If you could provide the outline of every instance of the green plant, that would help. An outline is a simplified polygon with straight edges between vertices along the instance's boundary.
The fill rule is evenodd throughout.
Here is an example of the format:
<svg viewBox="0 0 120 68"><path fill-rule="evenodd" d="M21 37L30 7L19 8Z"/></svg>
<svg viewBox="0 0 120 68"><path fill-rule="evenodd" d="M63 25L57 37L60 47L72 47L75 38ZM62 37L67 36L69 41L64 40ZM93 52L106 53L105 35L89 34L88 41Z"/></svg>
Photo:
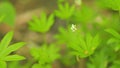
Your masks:
<svg viewBox="0 0 120 68"><path fill-rule="evenodd" d="M100 44L100 40L98 35L95 35L95 37L93 37L88 33L84 36L82 36L81 32L79 30L74 32L73 32L70 30L66 30L62 28L60 30L60 34L55 36L57 37L56 38L60 40L60 41L68 46L68 48L72 49L71 50L71 54L72 54L81 58L85 58L85 57L89 56L94 53L94 51L98 46Z"/></svg>
<svg viewBox="0 0 120 68"><path fill-rule="evenodd" d="M107 45L102 45L101 49L99 46L98 50L96 50L95 54L94 54L89 57L89 61L87 63L87 68L108 68L109 66L109 68L113 66L115 61L118 60L119 60L118 57L118 55L113 55L117 53L116 52L114 49L115 48L114 45L106 44Z"/></svg>
<svg viewBox="0 0 120 68"><path fill-rule="evenodd" d="M48 9L47 11L49 14L46 13L46 12L39 13L41 14L40 17L34 16L32 20L28 22L29 27L28 27L30 30L34 31L33 33L30 32L30 34L28 30L25 34L26 37L32 36L36 36L33 38L33 37L30 37L30 39L28 40L26 38L23 39L22 38L20 40L24 40L24 39L28 41L28 44L30 40L30 45L28 45L28 50L29 50L29 47L31 47L30 54L31 54L31 56L29 56L28 52L25 52L26 56L28 57L28 60L25 60L26 61L20 62L16 60L23 60L23 59L26 59L24 57L15 54L15 55L13 55L15 50L15 51L24 45L25 43L23 42L18 43L8 46L9 45L13 35L13 32L10 32L7 35L6 34L2 41L0 42L0 68L30 68L31 66L32 68L119 68L120 67L120 29L119 29L119 25L120 25L120 15L118 15L118 12L120 12L120 0L96 0L97 1L97 3L95 2L95 0L86 0L81 3L82 0L58 0L54 2L57 2L55 5L52 1L50 2L51 5L46 5L47 3L45 3L46 6L44 7L57 8L55 11L52 9L52 10L50 10L50 13ZM32 1L27 2L19 1L16 1L15 2L10 0L10 2L7 1L7 0L2 0L0 1L0 23L6 23L12 26L14 25L14 20L15 20L15 9L14 9L14 6L17 8L18 8L18 2L19 4L29 5ZM19 32L22 32L22 31L17 31L18 30L18 27L15 27L15 32L18 32L18 33L15 34L19 34ZM99 8L99 6L95 5L98 4L105 8ZM20 36L20 35L16 35L13 42L16 41L16 36ZM59 29L59 34L56 28L62 27ZM53 29L51 31L50 28L54 25ZM34 34L34 32L39 32L40 33ZM51 38L55 35L55 37L56 39ZM4 29L0 29L0 31L4 31ZM7 64L7 61L13 61L13 62L8 62L8 64ZM34 47L34 44L39 44ZM55 7L52 7L51 5L54 5ZM57 3L58 7L55 6ZM22 10L19 8L19 10L16 11ZM30 46L33 44L33 47ZM51 13L51 11L53 11L53 13ZM0 34L2 34L2 32L0 32ZM27 34L29 34L28 36L26 36ZM58 60L57 62L54 61ZM36 10L35 10L35 13L36 13ZM17 26L20 26L17 24ZM44 44L44 45L41 45L41 44ZM59 54L59 51L60 51L60 54ZM14 4L14 6L12 4ZM37 7L39 6L37 5ZM28 9L29 7L27 7ZM25 10L27 10L26 8ZM66 22L65 24L64 22ZM23 32L22 34L24 34ZM40 36L38 36L40 34ZM55 34L57 34L56 36ZM34 13L34 10L33 13ZM22 13L21 16L22 16ZM55 26L54 23L55 23ZM72 23L72 26L71 26ZM54 62L55 62L55 65Z"/></svg>
<svg viewBox="0 0 120 68"><path fill-rule="evenodd" d="M33 21L31 21L27 24L29 24L29 29L37 32L45 33L49 30L50 30L51 27L54 23L54 15L52 13L47 19L47 15L44 11L43 14L42 12L40 18L34 17L33 16Z"/></svg>
<svg viewBox="0 0 120 68"><path fill-rule="evenodd" d="M107 43L113 45L114 43L114 50L117 51L120 49L120 34L116 31L113 29L106 29L105 31L112 35L113 37L109 39Z"/></svg>
<svg viewBox="0 0 120 68"><path fill-rule="evenodd" d="M109 68L107 67L112 68L119 68L120 61L119 63L118 60L120 60L118 57L120 56L118 55L119 53L118 54L120 47L119 43L120 45L120 36L118 32L111 28L110 29L106 29L105 31L114 36L109 39L108 40L106 45L98 49L101 49L97 51L95 51L97 52L93 55L89 57L90 62L87 63L87 67L88 66L87 68L96 68L96 67L101 68Z"/></svg>
<svg viewBox="0 0 120 68"><path fill-rule="evenodd" d="M45 44L43 45L39 48L32 48L31 50L31 54L38 63L34 64L33 67L34 68L52 68L51 64L57 59L60 58L60 54L57 52L59 52L59 48L56 48L56 46L52 44L48 46L48 45Z"/></svg>
<svg viewBox="0 0 120 68"><path fill-rule="evenodd" d="M75 8L75 6L74 5L70 6L69 3L65 3L63 6L61 3L59 4L58 5L59 10L55 10L55 12L56 16L60 18L61 19L67 20L73 15Z"/></svg>
<svg viewBox="0 0 120 68"><path fill-rule="evenodd" d="M114 10L120 11L120 1L118 0L99 0L97 1L101 4L100 5L111 9Z"/></svg>
<svg viewBox="0 0 120 68"><path fill-rule="evenodd" d="M88 23L94 20L96 16L96 12L94 11L93 10L93 9L85 5L81 5L81 8L76 10L72 18L75 22L84 23Z"/></svg>
<svg viewBox="0 0 120 68"><path fill-rule="evenodd" d="M2 2L0 5L0 16L4 17L2 21L3 22L13 27L15 22L16 12L12 4L8 2Z"/></svg>
<svg viewBox="0 0 120 68"><path fill-rule="evenodd" d="M87 68L107 68L108 63L109 61L108 62L108 57L109 57L104 50L100 50L102 51L98 52L94 55L91 57L90 55L90 62L87 63Z"/></svg>
<svg viewBox="0 0 120 68"><path fill-rule="evenodd" d="M1 39L0 46L0 68L6 68L7 67L6 62L7 61L15 61L22 60L26 59L22 56L16 55L8 55L11 53L14 51L15 51L20 48L24 45L26 44L24 42L20 42L15 44L13 44L9 46L7 45L9 45L11 40L13 36L13 32L9 32L9 34L8 32L2 40Z"/></svg>
<svg viewBox="0 0 120 68"><path fill-rule="evenodd" d="M4 16L1 16L0 19L0 24L4 18Z"/></svg>

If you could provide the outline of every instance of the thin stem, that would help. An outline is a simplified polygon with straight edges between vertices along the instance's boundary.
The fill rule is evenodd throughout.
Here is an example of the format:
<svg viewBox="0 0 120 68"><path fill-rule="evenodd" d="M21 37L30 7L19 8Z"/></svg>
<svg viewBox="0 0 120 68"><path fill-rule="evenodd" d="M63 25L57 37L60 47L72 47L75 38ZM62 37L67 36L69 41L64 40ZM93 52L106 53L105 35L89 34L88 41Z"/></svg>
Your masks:
<svg viewBox="0 0 120 68"><path fill-rule="evenodd" d="M86 68L86 60L82 58L83 59L79 59L81 60L78 62L78 68Z"/></svg>

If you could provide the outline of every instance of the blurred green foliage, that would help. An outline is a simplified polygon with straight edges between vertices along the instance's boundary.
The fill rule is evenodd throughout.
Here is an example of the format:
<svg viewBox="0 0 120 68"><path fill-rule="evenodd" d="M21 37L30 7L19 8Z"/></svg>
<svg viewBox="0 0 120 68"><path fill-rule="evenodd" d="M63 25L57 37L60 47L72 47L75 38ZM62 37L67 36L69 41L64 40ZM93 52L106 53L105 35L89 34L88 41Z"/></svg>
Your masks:
<svg viewBox="0 0 120 68"><path fill-rule="evenodd" d="M84 65L87 65L87 68L119 68L120 64L120 32L119 26L120 24L120 16L118 12L120 12L120 5L119 7L120 1L118 0L90 0L92 1L73 0L72 3L69 3L69 0L57 0L57 9L55 9L52 13L48 14L45 11L41 13L40 17L34 16L32 20L28 22L29 27L28 28L33 31L35 32L39 32L39 34L43 33L44 45L38 46L39 47L34 47L30 49L30 54L32 57L30 63L25 63L24 66L20 66L23 65L19 62L8 63L10 68L15 68L19 66L21 67L19 68L30 68L32 65L32 68L52 68L54 62L58 59L59 59L58 64L61 65L60 68L82 68L78 66L81 65L80 60L84 59L85 62ZM3 39L0 44L0 64L1 68L5 68L7 65L6 66L6 61L10 61L21 60L25 58L18 55L8 55L12 52L23 46L24 44L23 42L14 44L12 46L8 46L12 37L13 32L9 32ZM12 4L6 1L7 2L2 2L0 5L0 20L1 24L3 22L7 23L12 26L13 24L14 26L15 14L15 10ZM56 31L58 27L58 29L59 33L53 33L53 37L54 35L56 41L48 43L46 37L47 32L54 26L56 27L56 23L57 25ZM58 24L59 21L60 22L62 23L62 26ZM59 51L63 51L60 54ZM50 40L54 38L52 38L49 38Z"/></svg>
<svg viewBox="0 0 120 68"><path fill-rule="evenodd" d="M106 31L112 35L113 35L113 37L109 39L107 43L110 44L114 44L114 50L117 51L120 49L120 34L116 31L113 29L106 29Z"/></svg>
<svg viewBox="0 0 120 68"><path fill-rule="evenodd" d="M15 27L14 26L15 21L16 13L15 9L11 3L7 2L1 2L0 7L0 16L5 18L2 19L2 23L3 22L11 26L11 27Z"/></svg>
<svg viewBox="0 0 120 68"><path fill-rule="evenodd" d="M107 8L111 8L109 9L120 11L120 0L96 0L99 2L100 6L106 7Z"/></svg>
<svg viewBox="0 0 120 68"><path fill-rule="evenodd" d="M0 19L0 24L4 18L4 16L1 16Z"/></svg>
<svg viewBox="0 0 120 68"><path fill-rule="evenodd" d="M86 23L90 22L94 20L96 16L96 12L95 11L94 12L92 8L84 5L81 5L81 7L75 11L73 18L72 18L74 21L80 23L78 22L82 23Z"/></svg>
<svg viewBox="0 0 120 68"><path fill-rule="evenodd" d="M22 62L17 61L13 61L8 63L8 68L30 68L32 64L32 62L30 61L25 64L20 63ZM21 64L22 64L22 65L21 66Z"/></svg>
<svg viewBox="0 0 120 68"><path fill-rule="evenodd" d="M54 23L54 15L52 13L47 19L47 15L44 11L43 14L42 12L40 18L34 17L33 16L33 21L31 21L27 24L29 24L29 29L37 32L45 33L49 30L50 30L51 27Z"/></svg>
<svg viewBox="0 0 120 68"><path fill-rule="evenodd" d="M65 44L70 48L72 49L71 53L76 56L79 56L80 58L84 58L91 55L91 53L92 55L95 49L96 49L100 42L99 36L97 35L94 37L90 36L92 35L88 33L84 36L81 36L83 35L79 32L81 31L72 32L72 30L66 30L62 28L60 28L60 34L56 35L56 38L63 42Z"/></svg>
<svg viewBox="0 0 120 68"><path fill-rule="evenodd" d="M59 10L55 10L55 12L56 16L60 18L61 19L67 20L73 15L75 8L75 6L74 5L70 6L69 3L65 3L63 6L61 3L59 4L58 5Z"/></svg>
<svg viewBox="0 0 120 68"><path fill-rule="evenodd" d="M38 67L45 68L52 68L51 64L57 59L60 58L60 54L58 53L60 49L56 47L56 46L52 44L48 46L49 45L44 44L44 45L38 48L32 48L31 50L31 54L38 63L34 64L33 67L34 68L40 68Z"/></svg>

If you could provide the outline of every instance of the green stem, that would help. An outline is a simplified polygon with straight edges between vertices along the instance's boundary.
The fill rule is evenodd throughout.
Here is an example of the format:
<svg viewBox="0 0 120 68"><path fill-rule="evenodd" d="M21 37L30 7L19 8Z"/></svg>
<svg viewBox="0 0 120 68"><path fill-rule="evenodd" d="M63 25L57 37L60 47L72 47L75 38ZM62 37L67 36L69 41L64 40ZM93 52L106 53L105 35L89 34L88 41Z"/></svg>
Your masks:
<svg viewBox="0 0 120 68"><path fill-rule="evenodd" d="M78 64L78 68L86 68L86 60L83 58L79 60Z"/></svg>

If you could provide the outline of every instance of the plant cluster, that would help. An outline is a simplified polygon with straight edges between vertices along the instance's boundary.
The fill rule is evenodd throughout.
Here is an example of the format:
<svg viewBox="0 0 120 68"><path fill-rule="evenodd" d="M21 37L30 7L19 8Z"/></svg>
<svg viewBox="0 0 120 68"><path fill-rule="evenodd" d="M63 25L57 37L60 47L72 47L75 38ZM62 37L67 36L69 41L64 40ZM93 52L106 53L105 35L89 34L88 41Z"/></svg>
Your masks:
<svg viewBox="0 0 120 68"><path fill-rule="evenodd" d="M9 46L7 45L9 45L11 40L13 36L13 32L9 32L9 34L8 32L2 40L1 39L0 46L0 67L2 68L6 68L7 66L6 61L14 61L23 60L26 58L21 56L14 54L16 55L8 55L14 51L18 50L20 48L24 45L26 44L23 42L16 43Z"/></svg>
<svg viewBox="0 0 120 68"><path fill-rule="evenodd" d="M85 61L84 66L85 64L87 68L119 68L120 66L120 36L119 32L120 32L119 28L120 22L120 5L119 7L120 1L118 0L97 0L94 2L96 6L89 6L85 4L82 0L74 0L74 3L69 3L68 0L57 0L58 7L53 12L49 14L45 11L41 13L40 17L34 16L33 17L31 21L28 21L28 29L34 32L38 32L38 34L43 36L43 38L41 38L45 41L41 43L32 47L28 45L30 48L29 52L30 52L31 57L31 61L30 61L22 66L21 65L18 61L18 60L23 60L26 58L25 57L14 54L13 56L13 52L17 50L27 43L28 42L22 42L16 43L11 45L10 42L11 41L13 36L13 32L12 31L7 33L1 41L0 44L0 68L5 68L9 67L11 68L15 68L19 66L19 68L31 68L29 67L36 68L53 68L54 64L55 61L59 63L60 64L62 68L66 67L71 68L69 67L77 68L81 68L81 60ZM11 3L7 1L3 1L0 5L0 23L4 23L9 24L9 25L14 27L15 16L16 14L15 10ZM59 26L55 29L59 31L54 33L53 34L52 38L48 38L51 39L55 39L55 41L48 43L46 38L46 34L50 32L52 27L55 26L54 24L58 23L58 21L62 21L61 23L64 25L56 25ZM110 14L107 15L106 13L102 13L101 10L105 11ZM7 61L16 61L18 62L11 62L7 65ZM99 10L94 10L97 8Z"/></svg>
<svg viewBox="0 0 120 68"><path fill-rule="evenodd" d="M51 63L53 63L56 59L60 58L60 54L58 53L60 49L55 47L56 46L52 44L48 46L48 45L45 44L40 47L38 48L32 48L31 50L31 54L38 63L34 64L33 67L34 68L52 68Z"/></svg>

